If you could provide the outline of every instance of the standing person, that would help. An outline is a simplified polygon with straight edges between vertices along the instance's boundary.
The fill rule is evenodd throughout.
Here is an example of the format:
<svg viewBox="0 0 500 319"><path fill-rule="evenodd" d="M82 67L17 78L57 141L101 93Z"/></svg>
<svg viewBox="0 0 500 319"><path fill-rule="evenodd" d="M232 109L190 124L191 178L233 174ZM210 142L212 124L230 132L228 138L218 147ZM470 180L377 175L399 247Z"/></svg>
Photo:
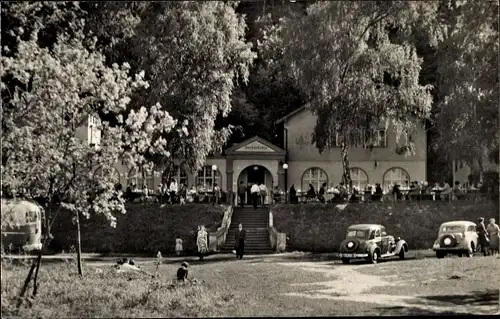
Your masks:
<svg viewBox="0 0 500 319"><path fill-rule="evenodd" d="M478 241L481 247L481 250L485 257L488 253L489 247L489 243L488 233L485 226L483 217L479 217L478 220L477 230L478 236Z"/></svg>
<svg viewBox="0 0 500 319"><path fill-rule="evenodd" d="M244 207L244 202L245 198L246 188L243 181L240 181L240 184L238 186L238 191L239 203L241 207Z"/></svg>
<svg viewBox="0 0 500 319"><path fill-rule="evenodd" d="M373 200L377 201L381 201L383 196L383 191L381 187L380 183L376 183L375 191L374 195L372 195Z"/></svg>
<svg viewBox="0 0 500 319"><path fill-rule="evenodd" d="M241 259L243 258L244 250L244 246L246 234L246 230L243 229L243 225L240 223L238 227L238 230L235 235L235 245L236 255L237 259Z"/></svg>
<svg viewBox="0 0 500 319"><path fill-rule="evenodd" d="M208 234L205 229L206 228L202 225L198 227L197 242L197 249L198 247L199 260L203 260L204 256L208 253Z"/></svg>
<svg viewBox="0 0 500 319"><path fill-rule="evenodd" d="M219 204L220 200L221 192L220 187L218 187L217 183L214 184L213 205L218 204Z"/></svg>
<svg viewBox="0 0 500 319"><path fill-rule="evenodd" d="M181 205L185 204L186 199L187 195L187 187L182 182L180 185L180 190L178 191L178 195L179 201Z"/></svg>
<svg viewBox="0 0 500 319"><path fill-rule="evenodd" d="M289 190L289 203L294 204L298 203L297 192L295 188L293 183Z"/></svg>
<svg viewBox="0 0 500 319"><path fill-rule="evenodd" d="M176 237L175 243L175 247L176 255L179 256L183 250L183 244L182 240L178 234Z"/></svg>
<svg viewBox="0 0 500 319"><path fill-rule="evenodd" d="M257 209L258 202L260 191L260 190L259 186L255 183L254 183L251 188L251 191L252 201L254 209Z"/></svg>
<svg viewBox="0 0 500 319"><path fill-rule="evenodd" d="M172 179L169 189L170 195L170 200L171 204L174 204L176 201L176 195L178 191L178 185L176 180L174 179Z"/></svg>
<svg viewBox="0 0 500 319"><path fill-rule="evenodd" d="M125 195L125 199L129 201L132 201L133 195L132 184L129 184L126 189Z"/></svg>
<svg viewBox="0 0 500 319"><path fill-rule="evenodd" d="M318 198L321 203L325 203L325 191L327 184L328 183L323 183L319 191L319 193Z"/></svg>
<svg viewBox="0 0 500 319"><path fill-rule="evenodd" d="M489 235L489 244L490 254L493 255L498 255L500 247L499 248L500 242L500 231L499 227L495 222L495 220L496 219L492 218L489 220L489 224L487 228L487 232Z"/></svg>
<svg viewBox="0 0 500 319"><path fill-rule="evenodd" d="M158 201L161 205L162 203L162 193L163 185L160 183L156 191L157 202Z"/></svg>
<svg viewBox="0 0 500 319"><path fill-rule="evenodd" d="M162 199L162 203L167 201L169 196L168 195L168 181L165 181L165 184L162 185L161 193Z"/></svg>
<svg viewBox="0 0 500 319"><path fill-rule="evenodd" d="M267 194L267 187L263 184L265 183L261 183L259 186L259 188L261 200L262 207L265 207L266 200Z"/></svg>
<svg viewBox="0 0 500 319"><path fill-rule="evenodd" d="M246 191L247 195L247 204L252 204L253 202L251 190L252 186L252 183L248 182L250 183L247 183Z"/></svg>

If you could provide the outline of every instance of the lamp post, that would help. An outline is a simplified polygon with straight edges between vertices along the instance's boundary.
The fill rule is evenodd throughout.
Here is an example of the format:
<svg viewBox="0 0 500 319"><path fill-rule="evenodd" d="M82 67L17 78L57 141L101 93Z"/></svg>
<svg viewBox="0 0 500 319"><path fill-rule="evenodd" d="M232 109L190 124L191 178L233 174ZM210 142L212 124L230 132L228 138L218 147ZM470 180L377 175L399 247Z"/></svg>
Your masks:
<svg viewBox="0 0 500 319"><path fill-rule="evenodd" d="M288 203L288 196L287 179L287 174L288 164L286 163L284 163L283 166L282 166L285 171L285 203Z"/></svg>
<svg viewBox="0 0 500 319"><path fill-rule="evenodd" d="M217 165L213 164L211 168L213 173L213 179L212 183L213 187L212 192L213 190L213 205L215 205L216 198L215 195L216 195L215 192L215 182L216 178L214 177L216 177Z"/></svg>

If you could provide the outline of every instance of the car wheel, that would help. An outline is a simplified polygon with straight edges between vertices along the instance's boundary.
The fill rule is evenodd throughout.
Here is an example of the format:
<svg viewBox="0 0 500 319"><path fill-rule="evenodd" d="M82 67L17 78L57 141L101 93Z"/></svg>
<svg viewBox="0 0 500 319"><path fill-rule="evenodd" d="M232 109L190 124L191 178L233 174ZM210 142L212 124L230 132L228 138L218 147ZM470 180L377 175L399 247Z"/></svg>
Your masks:
<svg viewBox="0 0 500 319"><path fill-rule="evenodd" d="M345 264L349 264L350 263L350 259L346 258L341 258L342 263Z"/></svg>
<svg viewBox="0 0 500 319"><path fill-rule="evenodd" d="M379 256L378 251L376 250L374 250L371 254L369 258L369 260L372 264L376 264L378 262Z"/></svg>
<svg viewBox="0 0 500 319"><path fill-rule="evenodd" d="M442 252L437 251L436 253L436 257L440 259L443 258L444 258L445 254Z"/></svg>
<svg viewBox="0 0 500 319"><path fill-rule="evenodd" d="M405 258L405 254L404 247L401 247L401 249L398 255L400 260L404 260Z"/></svg>

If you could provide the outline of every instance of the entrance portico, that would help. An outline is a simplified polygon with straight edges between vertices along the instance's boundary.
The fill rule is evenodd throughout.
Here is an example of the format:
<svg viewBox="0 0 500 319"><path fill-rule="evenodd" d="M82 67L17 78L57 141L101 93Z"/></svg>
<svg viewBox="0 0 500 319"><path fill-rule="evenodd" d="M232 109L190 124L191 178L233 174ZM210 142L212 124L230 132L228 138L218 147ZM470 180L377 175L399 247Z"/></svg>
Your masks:
<svg viewBox="0 0 500 319"><path fill-rule="evenodd" d="M262 138L256 136L241 143L235 145L225 151L226 158L227 190L234 194L237 192L237 188L242 180L245 185L249 182L264 182L269 191L270 195L275 186L279 184L279 174L282 174L281 164L285 159L286 151ZM267 196L269 200L272 200L272 196Z"/></svg>

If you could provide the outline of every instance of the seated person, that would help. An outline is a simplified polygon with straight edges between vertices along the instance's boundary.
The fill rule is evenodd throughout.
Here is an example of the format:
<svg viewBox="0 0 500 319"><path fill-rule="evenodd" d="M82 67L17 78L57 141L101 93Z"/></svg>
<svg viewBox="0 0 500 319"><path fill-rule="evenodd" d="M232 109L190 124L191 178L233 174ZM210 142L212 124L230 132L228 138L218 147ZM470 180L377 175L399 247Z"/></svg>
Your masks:
<svg viewBox="0 0 500 319"><path fill-rule="evenodd" d="M361 200L361 196L360 198L359 193L357 189L355 188L353 188L353 192L350 198L349 199L350 202L358 202Z"/></svg>
<svg viewBox="0 0 500 319"><path fill-rule="evenodd" d="M408 194L410 199L412 200L416 200L420 198L419 197L421 189L419 184L417 181L413 181L411 186L410 189L409 194Z"/></svg>
<svg viewBox="0 0 500 319"><path fill-rule="evenodd" d="M345 186L344 187L344 182L341 182L338 188L339 192L339 197L342 201L343 200L347 199L348 193L348 192Z"/></svg>
<svg viewBox="0 0 500 319"><path fill-rule="evenodd" d="M454 186L453 189L453 195L454 195L456 199L460 200L465 198L466 196L465 192L463 192L459 181L456 181Z"/></svg>
<svg viewBox="0 0 500 319"><path fill-rule="evenodd" d="M441 199L449 199L452 194L452 190L453 191L449 184L446 182L444 182L444 186L441 192Z"/></svg>
<svg viewBox="0 0 500 319"><path fill-rule="evenodd" d="M312 184L309 184L309 190L307 192L307 199L310 200L315 198L316 197L316 193L314 188Z"/></svg>

